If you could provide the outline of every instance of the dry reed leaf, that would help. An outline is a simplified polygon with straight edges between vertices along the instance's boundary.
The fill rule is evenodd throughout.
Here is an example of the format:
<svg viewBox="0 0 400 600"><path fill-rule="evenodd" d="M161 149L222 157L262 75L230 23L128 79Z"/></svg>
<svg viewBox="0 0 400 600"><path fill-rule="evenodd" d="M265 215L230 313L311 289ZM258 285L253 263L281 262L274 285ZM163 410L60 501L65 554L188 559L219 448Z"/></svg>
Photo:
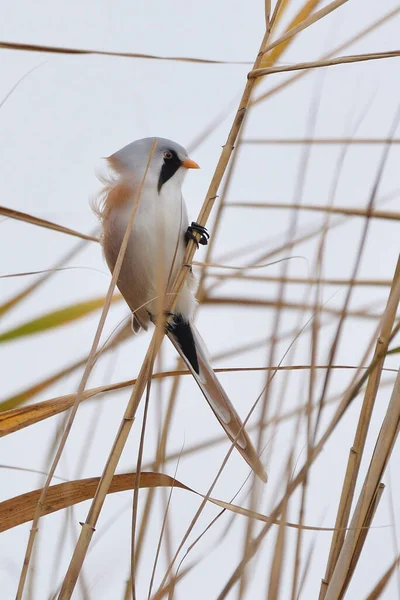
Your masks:
<svg viewBox="0 0 400 600"><path fill-rule="evenodd" d="M267 49L260 62L261 68L267 65L269 66L277 62L285 51L294 38L290 37L281 41L277 46L270 50ZM290 23L285 33L287 34L290 30L292 30L296 28L309 17L314 8L319 4L320 0L308 0L301 8ZM278 23L289 3L288 0L284 0L281 4L280 9L277 15L275 23L276 25Z"/></svg>
<svg viewBox="0 0 400 600"><path fill-rule="evenodd" d="M189 490L206 499L210 502L224 509L234 513L240 515L266 523L270 522L270 517L253 510L247 509L229 502L225 502L199 493L191 489ZM297 530L300 529L307 531L317 531L321 532L326 531L334 531L334 528L326 527L327 528L307 525L301 525L291 522L285 522L278 519L274 520L274 524L284 527L292 528Z"/></svg>
<svg viewBox="0 0 400 600"><path fill-rule="evenodd" d="M70 394L58 398L52 399L23 407L0 412L0 437L4 436L19 430L56 415L71 408L76 398L76 394ZM104 389L98 388L98 391L85 391L81 399L82 402L99 394L103 391L109 391L111 386L104 386ZM122 389L128 385L132 385L135 380L131 382L125 382L116 385L115 389Z"/></svg>
<svg viewBox="0 0 400 600"><path fill-rule="evenodd" d="M77 270L86 270L100 273L106 275L106 272L99 269L93 267L79 266L67 266L65 267L54 267L43 269L30 271L10 273L0 275L0 279L7 279L27 277L36 275L51 274L61 273L61 272Z"/></svg>
<svg viewBox="0 0 400 600"><path fill-rule="evenodd" d="M394 17L400 12L400 8L397 7L389 11L382 17L374 21L368 26L353 36L349 38L343 43L336 47L331 51L323 55L320 60L329 59L339 52L341 52L353 44L364 38L364 37L384 24ZM303 71L298 73L282 83L269 90L254 100L251 104L254 105L259 103L265 100L272 95L284 89L290 85L309 73L309 71Z"/></svg>
<svg viewBox="0 0 400 600"><path fill-rule="evenodd" d="M88 355L85 355L84 357L55 372L50 376L29 387L18 393L8 397L0 403L0 412L15 409L24 404L64 377L72 373L79 368L84 367L88 359ZM120 344L130 338L132 334L130 324L128 324L100 350L100 354L104 354L115 348Z"/></svg>
<svg viewBox="0 0 400 600"><path fill-rule="evenodd" d="M99 483L99 477L85 479L53 485L48 488L46 498L42 508L42 514L46 515L92 498ZM15 497L0 503L0 531L4 531L21 524L32 520L41 492L41 488ZM144 488L166 486L185 487L170 476L158 473L142 472L140 486ZM115 475L111 483L109 493L119 492L133 489L136 481L135 473Z"/></svg>
<svg viewBox="0 0 400 600"><path fill-rule="evenodd" d="M243 273L249 268L254 268L255 265L269 261L274 257L282 253L292 249L298 245L313 239L320 234L324 229L323 225L312 229L309 228L305 229L297 236L289 242L281 243L281 234L276 246L266 252L265 250L258 256L246 265L242 267ZM239 256L242 257L249 253L265 247L265 240L263 239L256 242L240 247L233 252L227 253L221 256L217 262L222 262L235 259ZM201 305L204 301L204 297L208 297L209 293L219 285L209 286L206 293L199 286L198 300ZM343 217L337 219L335 222L330 224L330 230L343 225L347 222L347 218ZM213 262L208 260L208 254L205 262ZM205 276L203 269L203 280Z"/></svg>
<svg viewBox="0 0 400 600"><path fill-rule="evenodd" d="M218 600L223 600L238 580L246 564L256 553L260 545L269 531L272 523L277 519L281 513L286 497L291 495L307 477L310 468L325 446L326 442L331 436L336 427L343 417L350 404L358 394L371 373L379 362L375 360L370 363L368 368L359 379L354 379L344 394L340 396L340 404L336 409L334 415L317 444L309 449L309 456L299 471L289 484L288 489L284 497L280 499L269 516L271 521L263 526L261 530L253 540L249 552L249 556L244 557L238 564L218 597ZM359 526L358 530L359 532L363 529Z"/></svg>
<svg viewBox="0 0 400 600"><path fill-rule="evenodd" d="M0 403L0 412L11 411L22 405L27 403L30 400L64 377L72 373L77 369L85 365L87 361L87 356L84 358L74 362L68 366L56 372L52 375L46 378L16 394L12 395L8 397Z"/></svg>
<svg viewBox="0 0 400 600"><path fill-rule="evenodd" d="M14 92L27 77L41 66L41 64L37 65L30 69L21 76L6 94L0 102L0 108L2 108L7 101L12 95Z"/></svg>
<svg viewBox="0 0 400 600"><path fill-rule="evenodd" d="M337 57L330 59L298 63L293 65L283 66L278 66L266 68L261 68L251 71L248 75L249 79L261 77L275 73L279 73L327 67L358 62L363 62L373 60L378 60L399 57L400 55L400 50L395 50L393 51L389 51L373 53L367 53L355 55L350 55Z"/></svg>
<svg viewBox="0 0 400 600"><path fill-rule="evenodd" d="M320 3L318 1L309 0L302 8L288 29L283 35L268 46L265 53L267 53L274 48L278 47L294 37L304 30L325 17L347 2L349 0L334 0L326 6L314 13L310 14L315 7ZM269 61L265 60L266 64Z"/></svg>
<svg viewBox="0 0 400 600"><path fill-rule="evenodd" d="M87 355L82 358L57 371L50 376L27 388L18 393L5 398L0 404L0 412L15 409L25 403L32 399L50 386L79 368L84 367L88 359ZM253 350L263 345L267 341L264 337L262 340L257 340L247 344L231 349L213 357L213 360L219 360L223 358L229 358L237 355L241 352L245 352ZM104 354L116 347L121 343L131 338L132 333L129 322L123 329L102 348L101 353ZM291 336L293 332L288 332L281 338L285 339ZM182 373L179 369L177 373Z"/></svg>
<svg viewBox="0 0 400 600"><path fill-rule="evenodd" d="M85 301L71 304L61 309L47 313L24 323L18 326L6 331L0 335L0 343L12 341L18 338L33 335L59 327L78 320L103 307L104 303L104 297L100 297ZM116 294L112 300L112 304L121 301L122 297Z"/></svg>
<svg viewBox="0 0 400 600"><path fill-rule="evenodd" d="M180 581L198 564L194 563L189 566L179 571L179 572L176 576L172 577L168 584L161 589L153 596L151 596L151 600L162 600L167 595L171 598L176 585ZM131 596L129 593L129 596L125 596L125 600L131 600Z"/></svg>
<svg viewBox="0 0 400 600"><path fill-rule="evenodd" d="M25 407L13 408L1 410L5 402L0 404L0 438L15 432L58 414L67 410L72 406L75 401L77 394L73 393L32 404ZM358 367L347 365L315 365L312 367L308 365L294 365L286 366L279 365L267 367L250 367L216 368L213 370L217 373L252 372L266 372L308 370L312 368L316 369L355 369ZM136 379L133 379L111 384L87 390L82 394L81 402L109 392L121 390L132 386L136 383ZM189 370L181 370L177 370L162 372L153 374L152 379L161 379L165 378L190 375ZM385 371L396 372L393 368Z"/></svg>
<svg viewBox="0 0 400 600"><path fill-rule="evenodd" d="M54 264L54 268L49 270L31 284L11 298L2 304L0 306L0 317L5 314L16 306L22 301L26 299L29 295L35 291L43 284L51 278L57 268L61 268L66 264L78 253L85 247L87 241L80 241L75 245L71 251L70 251Z"/></svg>
<svg viewBox="0 0 400 600"><path fill-rule="evenodd" d="M315 311L313 305L303 304L296 302L282 301L243 297L218 296L214 297L205 297L203 300L203 304L216 305L228 305L243 306L251 308L257 307L272 308L280 307L285 309L307 311L314 313ZM371 320L376 320L381 318L381 313L373 313L368 310L364 310L346 310L346 316L354 317ZM326 314L339 316L342 314L342 310L337 308L331 308L326 305L321 307L320 312Z"/></svg>
<svg viewBox="0 0 400 600"><path fill-rule="evenodd" d="M305 144L318 145L378 145L390 143L391 144L400 144L400 138L389 139L391 138L368 138L364 137L358 138L337 137L321 138L304 138L245 138L241 143L245 145L301 145Z"/></svg>
<svg viewBox="0 0 400 600"><path fill-rule="evenodd" d="M189 147L190 151L206 140L231 110L233 102L231 102L228 107L223 110L202 132ZM269 66L276 63L294 39L292 36L282 41L270 51L264 54L260 64ZM295 28L309 16L314 8L319 4L320 0L309 0L299 11L290 23L285 33L287 34L289 30ZM277 1L275 8L271 32L273 32L290 3L290 0ZM214 227L217 231L219 224L219 215L217 214ZM208 257L210 253L210 247L207 252ZM211 238L211 247L213 244L213 238ZM256 102L251 101L250 106ZM217 212L219 214L219 207Z"/></svg>
<svg viewBox="0 0 400 600"><path fill-rule="evenodd" d="M321 285L344 286L381 287L389 287L391 284L391 280L375 279L358 279L354 280L350 279L330 278L287 277L260 275L249 275L246 273L235 274L237 273L230 274L216 273L208 276L219 280L232 279L241 279L244 281L267 282L309 285Z"/></svg>
<svg viewBox="0 0 400 600"><path fill-rule="evenodd" d="M244 208L248 209L252 208L259 209L267 209L300 210L320 212L335 214L341 214L350 216L369 217L377 219L390 220L400 220L400 213L392 211L385 211L374 209L368 212L367 209L354 207L344 207L320 205L294 204L290 203L252 202L245 203L239 202L225 203L225 206L233 208Z"/></svg>
<svg viewBox="0 0 400 600"><path fill-rule="evenodd" d="M137 484L141 488L173 487L193 493L215 505L238 515L268 523L270 519L268 516L225 501L219 500L203 494L186 485L173 477L161 473L142 471L138 479L135 473L128 473L113 475L108 494L133 490ZM42 516L58 511L90 499L94 496L101 477L94 477L85 479L71 481L54 485L48 488L45 501L42 507ZM42 488L11 498L0 503L0 533L32 520L42 489ZM302 525L301 529L308 531L333 531L333 528ZM295 523L276 520L275 524L299 530L299 525Z"/></svg>
<svg viewBox="0 0 400 600"><path fill-rule="evenodd" d="M264 252L250 263L242 267L242 272L235 276L239 276L245 272L248 267L254 268L254 266L269 260L283 252L293 248L299 244L306 242L321 234L325 226L319 227L302 233L293 240L290 241L290 244L277 242L277 246L268 252ZM231 252L220 257L219 261L221 262L234 259L240 256L241 258L249 252L252 252L265 246L265 241L260 241L243 247L239 247L235 252ZM198 298L200 304L204 302L204 298L207 298L214 289L218 287L218 282L209 286L206 291L199 287ZM329 223L329 229L331 230L345 224L349 221L345 216ZM393 197L393 192L382 197L379 202L391 200ZM204 281L206 275L203 269L201 281Z"/></svg>
<svg viewBox="0 0 400 600"><path fill-rule="evenodd" d="M302 592L307 578L308 573L310 572L312 559L313 558L313 554L317 540L317 536L315 536L310 545L304 562L305 562L302 574L299 583L297 594L294 598L292 595L292 600L300 600L300 598L303 598Z"/></svg>
<svg viewBox="0 0 400 600"><path fill-rule="evenodd" d="M45 228L49 229L83 239L84 240L98 242L99 240L97 237L81 233L77 231L49 221L44 219L39 218L32 215L2 206L0 206L0 215Z"/></svg>
<svg viewBox="0 0 400 600"><path fill-rule="evenodd" d="M330 58L339 52L343 51L354 43L362 39L373 31L377 29L395 16L400 12L400 8L396 8L391 10L382 17L378 19L355 35L351 37L345 42L334 48L334 50L322 56L320 60ZM281 91L309 73L311 71L301 71L285 81L277 85L260 96L250 102L250 107L262 102L271 96ZM229 109L224 110L222 114L212 121L205 129L202 135L198 136L196 143L203 143L215 129L230 111L231 105L229 105ZM282 44L274 49L269 55L269 64L274 61L278 60L283 51L281 53ZM290 25L294 25L302 20L296 17ZM215 223L215 229L218 229L219 221L217 216ZM280 4L285 7L288 3L286 0ZM277 19L278 21L282 11L280 11ZM287 41L290 43L294 38L291 38ZM279 55L274 53L279 51Z"/></svg>
<svg viewBox="0 0 400 600"><path fill-rule="evenodd" d="M62 47L39 44L28 44L4 41L0 41L0 48L18 51L56 54L83 55L93 55L108 56L128 58L135 58L155 60L209 64L222 65L239 64L253 64L252 61L226 61L214 59L207 59L195 57L169 56L164 56L140 53L118 52L99 50Z"/></svg>
<svg viewBox="0 0 400 600"><path fill-rule="evenodd" d="M382 595L393 574L400 564L400 557L396 557L392 564L383 575L371 592L368 595L365 600L378 600Z"/></svg>

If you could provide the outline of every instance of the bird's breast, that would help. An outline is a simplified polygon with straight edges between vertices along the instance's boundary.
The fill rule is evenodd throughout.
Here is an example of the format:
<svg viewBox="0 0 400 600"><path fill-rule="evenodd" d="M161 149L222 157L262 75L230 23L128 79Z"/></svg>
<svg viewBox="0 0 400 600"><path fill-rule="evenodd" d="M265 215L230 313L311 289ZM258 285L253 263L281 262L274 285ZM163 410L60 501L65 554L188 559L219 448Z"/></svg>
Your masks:
<svg viewBox="0 0 400 600"><path fill-rule="evenodd" d="M184 236L188 223L186 210L180 189L176 190L166 184L159 194L144 187L137 208L118 282L119 289L132 310L145 305L153 312L152 306L153 301L172 281L181 264L185 248ZM113 198L113 191L110 192L112 202L107 205L107 197L103 220L103 244L104 252L110 271L114 268L127 227L135 198L133 189L128 196L124 186L122 196Z"/></svg>

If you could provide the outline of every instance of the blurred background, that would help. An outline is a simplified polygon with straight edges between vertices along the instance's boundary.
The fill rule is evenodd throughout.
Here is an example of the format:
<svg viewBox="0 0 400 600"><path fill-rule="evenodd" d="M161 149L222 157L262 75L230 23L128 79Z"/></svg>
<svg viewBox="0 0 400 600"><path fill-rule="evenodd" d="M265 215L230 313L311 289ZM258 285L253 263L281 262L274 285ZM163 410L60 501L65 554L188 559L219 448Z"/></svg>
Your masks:
<svg viewBox="0 0 400 600"><path fill-rule="evenodd" d="M399 142L398 129L400 88L397 57L303 71L271 74L258 80L250 109L208 225L213 245L196 253L195 261L215 264L195 267L201 283L196 322L225 388L243 419L267 386L247 426L270 476L267 486L256 486L250 477L234 502L268 516L284 493L287 480L299 471L307 457L307 401L315 405L312 422L315 427L319 401L326 386L315 439L322 435L358 368L368 365L398 259ZM169 138L185 146L202 169L188 174L183 188L191 221L197 217L265 30L264 2L124 2L3 2L0 42L150 55L156 58L60 54L0 47L0 205L95 237L100 226L90 206L101 186L97 176L106 172L104 158L135 139L153 135ZM76 392L111 278L98 243L12 218L3 210L0 225L0 275L0 297L1 409L11 410ZM168 424L166 459L158 469L199 492L206 493L231 445L190 376L153 381L144 450L143 471L152 471L164 421ZM400 4L351 0L266 56L278 67L335 56L399 50ZM181 577L170 598L217 598L243 556L250 519L230 512L224 513L185 556L221 509L207 502L174 566L173 575L182 557ZM273 525L240 583L226 595L230 598L318 598L333 532L303 530L297 579L294 585L298 530L287 528L278 591L271 593L278 527ZM74 598L129 598L132 491L111 494L105 502ZM132 388L97 396L82 403L55 475L65 481L101 476ZM364 392L354 399L308 474L303 523L316 528L333 527ZM66 416L64 412L1 438L1 501L42 487ZM60 587L90 501L42 517L24 597L51 599ZM399 482L395 472L400 453L396 447L384 479L386 486L346 597L366 598L398 553ZM137 598L146 598L170 489L157 489L149 502L147 490L140 491L138 526L144 536L136 571ZM150 331L128 339L101 354L89 379L88 389L136 378L152 335ZM156 591L202 499L177 488L172 493L152 593ZM3 599L15 596L30 528L30 521L0 534L0 568ZM385 361L356 490L358 496L393 387L398 358L395 353ZM246 479L249 469L238 453L233 451L211 495L229 503ZM328 2L284 1L271 40ZM143 402L117 470L121 473L135 471L143 410ZM108 314L101 345L124 323L129 311L122 301L116 301ZM154 370L161 372L177 369L176 353L166 339ZM286 521L299 523L300 487L288 502ZM380 598L400 598L400 580L394 575ZM264 525L254 520L253 535ZM205 58L203 63L175 58ZM331 354L340 323L339 341ZM366 219L368 206L377 212Z"/></svg>

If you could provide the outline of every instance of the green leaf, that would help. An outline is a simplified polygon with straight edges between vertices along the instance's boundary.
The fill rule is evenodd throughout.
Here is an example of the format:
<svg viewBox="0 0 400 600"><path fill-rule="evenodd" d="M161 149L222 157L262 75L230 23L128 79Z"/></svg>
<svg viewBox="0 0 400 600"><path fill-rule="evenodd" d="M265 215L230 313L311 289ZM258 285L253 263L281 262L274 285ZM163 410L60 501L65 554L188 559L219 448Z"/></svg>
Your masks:
<svg viewBox="0 0 400 600"><path fill-rule="evenodd" d="M395 347L397 348L394 348L388 351L387 352L386 354L388 355L400 353L400 347Z"/></svg>
<svg viewBox="0 0 400 600"><path fill-rule="evenodd" d="M104 305L105 297L101 297L81 302L75 303L61 309L47 313L24 323L5 332L0 335L0 343L14 340L23 337L33 335L58 327L62 326L80 319L99 309ZM121 300L121 296L114 296L111 302L116 302Z"/></svg>

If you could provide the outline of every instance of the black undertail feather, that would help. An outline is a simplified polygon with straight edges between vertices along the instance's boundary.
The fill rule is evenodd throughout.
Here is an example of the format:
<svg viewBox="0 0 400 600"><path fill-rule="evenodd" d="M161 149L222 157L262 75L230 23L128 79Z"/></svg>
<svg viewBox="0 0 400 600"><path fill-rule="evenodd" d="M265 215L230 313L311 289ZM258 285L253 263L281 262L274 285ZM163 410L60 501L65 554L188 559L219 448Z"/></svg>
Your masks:
<svg viewBox="0 0 400 600"><path fill-rule="evenodd" d="M195 372L198 374L200 373L195 343L192 331L189 322L183 318L182 314L175 314L168 326L168 328L176 339L184 354L189 361Z"/></svg>

